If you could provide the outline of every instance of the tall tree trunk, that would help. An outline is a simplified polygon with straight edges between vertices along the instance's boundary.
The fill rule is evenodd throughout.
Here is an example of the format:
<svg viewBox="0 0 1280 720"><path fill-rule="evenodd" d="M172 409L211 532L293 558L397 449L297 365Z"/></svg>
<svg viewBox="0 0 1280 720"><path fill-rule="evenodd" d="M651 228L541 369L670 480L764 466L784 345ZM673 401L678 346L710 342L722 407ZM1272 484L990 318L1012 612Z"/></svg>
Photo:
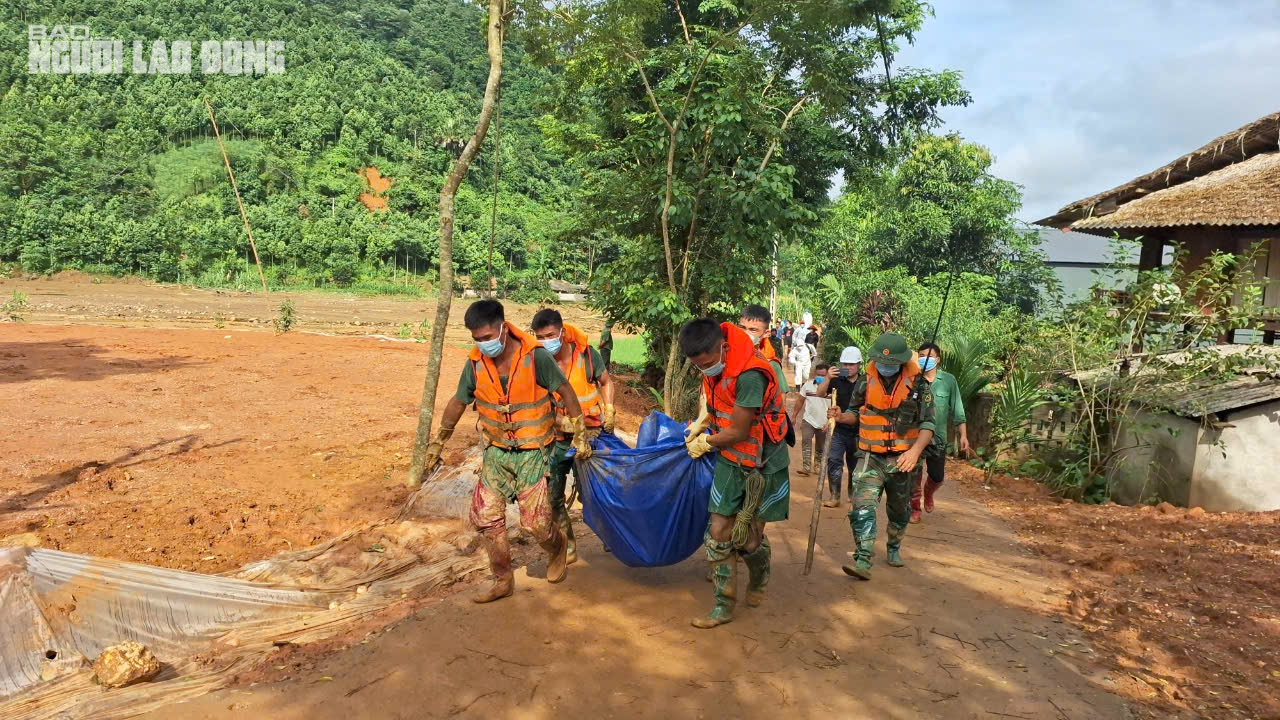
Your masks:
<svg viewBox="0 0 1280 720"><path fill-rule="evenodd" d="M502 45L505 5L505 0L489 0L489 10L487 40L489 63L489 71L481 110L474 133L451 169L439 196L440 226L439 250L440 268L437 307L430 338L428 362L411 464L407 484L411 487L419 485L422 481L427 445L429 444L444 344L453 293L453 272L452 253L454 222L454 206L456 193L484 140L494 113L501 78L503 50Z"/></svg>

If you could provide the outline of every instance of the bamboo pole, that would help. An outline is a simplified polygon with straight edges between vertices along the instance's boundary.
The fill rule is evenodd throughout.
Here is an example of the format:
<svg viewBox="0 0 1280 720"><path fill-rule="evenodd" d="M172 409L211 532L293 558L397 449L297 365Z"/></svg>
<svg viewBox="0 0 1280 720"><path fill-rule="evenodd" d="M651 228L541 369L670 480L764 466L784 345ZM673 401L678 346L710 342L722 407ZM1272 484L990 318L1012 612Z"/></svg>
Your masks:
<svg viewBox="0 0 1280 720"><path fill-rule="evenodd" d="M221 138L212 107L208 99L204 97L204 103L207 109L216 138L220 148L242 219L250 244L255 264L257 268L264 293L269 293L262 266L247 216L234 176L224 144Z"/></svg>

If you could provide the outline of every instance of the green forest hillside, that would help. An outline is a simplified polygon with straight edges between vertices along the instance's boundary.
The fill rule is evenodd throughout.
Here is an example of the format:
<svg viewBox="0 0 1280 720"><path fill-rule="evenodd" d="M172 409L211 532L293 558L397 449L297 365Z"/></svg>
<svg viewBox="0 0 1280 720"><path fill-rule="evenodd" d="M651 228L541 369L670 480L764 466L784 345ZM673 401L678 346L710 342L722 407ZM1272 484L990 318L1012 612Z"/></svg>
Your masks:
<svg viewBox="0 0 1280 720"><path fill-rule="evenodd" d="M189 0L161 3L16 0L0 10L0 261L16 261L33 273L72 268L216 285L256 283L241 222L203 101L207 97L215 109L269 279L274 284L351 284L428 273L434 261L437 235L436 197L444 175L474 126L487 68L482 11L459 0L339 0L323 3L275 0L221 6ZM561 158L545 150L534 119L549 72L526 63L517 41L508 41L500 126L486 144L459 196L456 258L461 275L487 276L496 149L500 135L501 166L495 268L506 287L534 286L512 269L544 280L553 265L561 278L585 280L587 259L554 256L555 239L573 231L571 211L576 182ZM191 75L67 75L27 73L27 24L89 25L94 36L124 40L227 39L284 40L285 73L251 76ZM369 189L360 172L371 165L393 183L384 194L386 209L372 213L358 198Z"/></svg>

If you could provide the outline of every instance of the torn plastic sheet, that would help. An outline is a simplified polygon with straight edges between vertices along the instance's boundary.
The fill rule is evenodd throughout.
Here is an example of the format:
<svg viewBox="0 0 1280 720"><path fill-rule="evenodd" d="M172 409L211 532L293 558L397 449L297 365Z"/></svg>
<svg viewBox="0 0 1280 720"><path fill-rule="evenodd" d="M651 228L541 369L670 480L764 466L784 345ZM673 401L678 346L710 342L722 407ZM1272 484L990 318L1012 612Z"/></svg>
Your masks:
<svg viewBox="0 0 1280 720"><path fill-rule="evenodd" d="M8 720L35 720L39 718L123 718L204 694L225 685L235 671L252 666L280 643L308 643L334 636L360 622L369 620L410 591L422 592L454 582L488 565L483 554L465 555L457 547L466 545L464 524L454 517L425 522L412 519L354 529L319 545L249 564L231 576L214 576L36 548L0 549L0 716ZM104 647L132 639L147 645L164 666L155 681L108 691L93 683L88 665ZM466 464L448 471L446 480L475 469Z"/></svg>

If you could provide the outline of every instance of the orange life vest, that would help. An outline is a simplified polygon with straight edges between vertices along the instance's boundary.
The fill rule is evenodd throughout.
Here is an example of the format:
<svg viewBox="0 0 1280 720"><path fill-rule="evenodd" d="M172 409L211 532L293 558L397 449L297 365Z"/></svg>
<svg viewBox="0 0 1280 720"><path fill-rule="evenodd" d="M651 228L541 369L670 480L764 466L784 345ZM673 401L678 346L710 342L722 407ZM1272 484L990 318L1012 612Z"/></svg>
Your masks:
<svg viewBox="0 0 1280 720"><path fill-rule="evenodd" d="M703 391L709 402L709 411L712 417L712 432L717 433L729 427L736 398L736 382L741 373L751 370L760 371L766 381L763 404L752 423L746 439L730 447L720 449L721 455L727 460L744 467L756 467L762 465L765 439L776 444L784 439L786 430L786 416L773 367L753 345L749 335L732 323L722 323L721 328L729 345L724 357L725 368L718 377L703 377Z"/></svg>
<svg viewBox="0 0 1280 720"><path fill-rule="evenodd" d="M582 410L585 424L588 428L598 428L603 426L603 401L601 397L598 384L591 379L595 372L587 335L573 325L563 324L562 344L571 345L569 364L565 374L574 390ZM566 415L567 411L562 403L556 402L556 411L558 415Z"/></svg>
<svg viewBox="0 0 1280 720"><path fill-rule="evenodd" d="M864 405L859 409L858 445L860 449L878 454L901 453L909 450L919 435L919 427L915 420L920 401L917 392L917 379L922 375L914 353L912 359L904 364L895 379L891 390L886 390L875 363L871 362L866 365L866 396ZM899 415L904 412L910 416L899 419Z"/></svg>
<svg viewBox="0 0 1280 720"><path fill-rule="evenodd" d="M533 351L540 346L534 338L520 331L509 322L505 324L508 335L506 341L520 343L512 362L506 388L502 387L498 369L494 361L473 348L470 358L476 382L475 405L481 421L481 427L488 444L508 449L539 449L552 442L555 414L553 409L551 392L537 385Z"/></svg>
<svg viewBox="0 0 1280 720"><path fill-rule="evenodd" d="M770 340L771 335L767 334L764 338L762 338L758 345L758 348L763 357L768 361L773 362L779 360Z"/></svg>

